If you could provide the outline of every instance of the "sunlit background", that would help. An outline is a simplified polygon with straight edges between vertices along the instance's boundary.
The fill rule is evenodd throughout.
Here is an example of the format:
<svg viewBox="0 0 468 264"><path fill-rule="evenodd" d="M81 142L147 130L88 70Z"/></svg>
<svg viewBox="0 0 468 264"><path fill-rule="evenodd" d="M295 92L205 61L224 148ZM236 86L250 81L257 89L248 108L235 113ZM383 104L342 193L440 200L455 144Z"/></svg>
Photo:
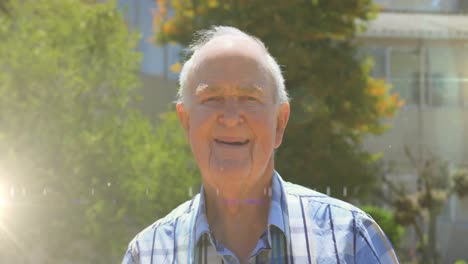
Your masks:
<svg viewBox="0 0 468 264"><path fill-rule="evenodd" d="M0 0L0 263L118 263L135 234L199 191L200 176L173 110L173 104L177 91L177 79L184 53L194 31L215 24L233 25L262 38L282 66L292 98L293 112L284 144L277 154L277 168L284 178L360 206L377 220L390 238L402 263L465 263L468 259L468 179L465 171L468 162L468 0L299 0L295 1L143 0L96 1L92 0Z"/></svg>

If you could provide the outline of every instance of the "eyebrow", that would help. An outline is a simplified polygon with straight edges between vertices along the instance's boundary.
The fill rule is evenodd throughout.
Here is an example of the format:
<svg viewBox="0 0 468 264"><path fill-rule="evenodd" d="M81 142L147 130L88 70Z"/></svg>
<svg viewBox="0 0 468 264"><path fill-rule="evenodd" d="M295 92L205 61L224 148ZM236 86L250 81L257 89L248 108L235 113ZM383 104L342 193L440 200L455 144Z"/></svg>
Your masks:
<svg viewBox="0 0 468 264"><path fill-rule="evenodd" d="M198 95L202 93L218 93L225 89L219 86L210 86L206 84L200 84L195 90L195 94ZM264 88L263 90L260 86L254 85L251 85L247 86L241 86L235 89L240 91L240 93L245 94L255 94L264 95Z"/></svg>

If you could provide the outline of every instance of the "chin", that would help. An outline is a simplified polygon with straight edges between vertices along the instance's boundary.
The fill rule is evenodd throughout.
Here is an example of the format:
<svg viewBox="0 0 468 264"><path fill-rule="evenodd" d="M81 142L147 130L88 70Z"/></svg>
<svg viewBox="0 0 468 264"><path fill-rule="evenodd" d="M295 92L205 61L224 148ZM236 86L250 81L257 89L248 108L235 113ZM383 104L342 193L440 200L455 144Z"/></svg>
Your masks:
<svg viewBox="0 0 468 264"><path fill-rule="evenodd" d="M225 189L236 189L240 188L244 185L246 181L251 181L249 178L251 172L250 168L232 168L234 167L226 168L225 167L221 168L213 169L211 174L215 184L217 187Z"/></svg>

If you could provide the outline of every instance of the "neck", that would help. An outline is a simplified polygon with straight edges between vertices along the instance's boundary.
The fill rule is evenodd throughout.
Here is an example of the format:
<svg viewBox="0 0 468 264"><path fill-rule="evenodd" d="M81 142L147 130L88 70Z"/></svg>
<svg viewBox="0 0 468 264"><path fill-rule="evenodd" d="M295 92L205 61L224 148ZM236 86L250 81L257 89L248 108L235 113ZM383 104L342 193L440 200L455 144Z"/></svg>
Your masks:
<svg viewBox="0 0 468 264"><path fill-rule="evenodd" d="M259 178L261 179L257 184L250 186L245 190L239 190L237 197L225 197L222 192L206 186L205 191L207 219L210 227L217 240L236 254L242 264L247 261L258 240L267 226L270 206L270 199L273 170L272 168Z"/></svg>

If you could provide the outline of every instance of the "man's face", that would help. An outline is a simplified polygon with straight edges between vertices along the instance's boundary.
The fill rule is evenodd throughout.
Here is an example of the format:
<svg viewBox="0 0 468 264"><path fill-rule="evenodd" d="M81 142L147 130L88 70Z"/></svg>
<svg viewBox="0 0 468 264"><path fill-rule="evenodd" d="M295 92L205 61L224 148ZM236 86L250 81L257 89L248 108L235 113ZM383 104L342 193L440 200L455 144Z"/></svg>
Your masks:
<svg viewBox="0 0 468 264"><path fill-rule="evenodd" d="M178 104L177 109L203 177L204 184L216 189L228 196L237 197L244 192L248 192L253 185L262 183L263 176L267 173L272 173L273 167L273 151L280 145L289 114L289 104L275 105L274 95L275 89L273 79L266 69L264 54L256 44L249 40L237 38L220 37L209 42L197 55L194 69L189 78L187 87L189 91L188 105Z"/></svg>

